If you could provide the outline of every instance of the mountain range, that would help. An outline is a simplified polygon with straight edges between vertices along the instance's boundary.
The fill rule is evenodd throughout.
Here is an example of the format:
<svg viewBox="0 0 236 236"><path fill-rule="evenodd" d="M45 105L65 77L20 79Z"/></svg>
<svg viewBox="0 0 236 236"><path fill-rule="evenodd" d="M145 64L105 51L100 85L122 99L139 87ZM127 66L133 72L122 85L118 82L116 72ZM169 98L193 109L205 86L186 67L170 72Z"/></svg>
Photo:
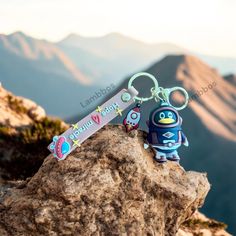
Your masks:
<svg viewBox="0 0 236 236"><path fill-rule="evenodd" d="M44 40L33 38L21 32L16 32L9 35L0 34L0 80L6 88L18 95L28 97L44 107L48 114L67 118L78 114L83 115L95 105L101 103L103 96L97 97L85 108L80 104L75 101L85 101L94 97L97 92L108 87L112 84L118 86L127 75L147 67L168 54L177 55L185 53L196 55L214 67L218 68L222 73L236 72L236 59L232 58L224 58L202 55L195 53L173 44L169 43L148 44L117 33L113 33L100 37L83 37L78 35L72 34L59 42L54 43Z"/></svg>
<svg viewBox="0 0 236 236"><path fill-rule="evenodd" d="M29 37L21 33L16 33L8 36L2 35L0 37L0 51L1 55L0 60L0 80L4 86L18 95L21 95L32 99L44 106L46 110L51 111L48 113L55 115L62 116L66 114L70 115L71 109L76 109L77 105L74 101L80 97L87 96L87 93L95 89L93 85L91 85L89 80L61 50L51 43L43 40L37 40Z"/></svg>
<svg viewBox="0 0 236 236"><path fill-rule="evenodd" d="M119 82L127 73L142 69L152 64L166 55L173 54L177 55L180 54L190 54L198 57L208 64L218 69L222 74L235 73L236 71L236 58L219 57L201 54L187 49L171 43L153 43L151 44L140 41L118 33L111 33L101 37L84 37L75 34L71 34L61 41L57 43L60 49L76 62L78 66L84 73L89 75L92 78L99 78L99 81L107 82L107 79L111 79ZM82 62L78 55L83 55L83 60ZM91 69L92 64L100 61Z"/></svg>
<svg viewBox="0 0 236 236"><path fill-rule="evenodd" d="M72 60L76 62L78 67L87 75L100 83L106 84L108 80L112 80L113 82L118 83L129 73L144 67L167 54L176 54L186 52L185 49L169 43L149 44L127 37L117 33L113 33L97 38L92 38L82 37L73 33L57 44ZM83 60L79 58L82 54Z"/></svg>

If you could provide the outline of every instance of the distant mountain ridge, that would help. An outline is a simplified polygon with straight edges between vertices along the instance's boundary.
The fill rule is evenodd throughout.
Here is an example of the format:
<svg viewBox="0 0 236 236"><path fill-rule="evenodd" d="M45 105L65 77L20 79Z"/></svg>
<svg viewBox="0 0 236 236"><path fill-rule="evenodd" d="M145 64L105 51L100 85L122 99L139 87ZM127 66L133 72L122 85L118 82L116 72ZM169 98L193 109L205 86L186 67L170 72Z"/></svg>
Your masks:
<svg viewBox="0 0 236 236"><path fill-rule="evenodd" d="M159 59L166 54L172 54L187 53L187 50L184 49L173 44L165 43L153 44L148 44L125 36L117 33L112 33L101 37L83 37L78 35L72 34L67 37L63 40L57 43L58 47L74 61L75 61L77 66L92 79L98 80L104 84L109 80L119 83L123 77L124 77L129 73L144 67L153 62ZM80 60L80 55L83 55L83 60Z"/></svg>
<svg viewBox="0 0 236 236"><path fill-rule="evenodd" d="M82 74L70 59L59 49L53 44L45 40L41 40L35 39L26 35L21 32L17 32L7 36L3 35L0 35L0 49L8 53L12 53L12 56L15 55L27 60L49 63L53 63L49 66L56 66L56 68L58 75L62 74L64 76L68 76L69 74L83 84L89 84L90 82L86 76ZM53 71L53 68L44 68L45 70L48 69Z"/></svg>
<svg viewBox="0 0 236 236"><path fill-rule="evenodd" d="M85 37L75 34L70 34L64 39L57 43L62 50L70 55L72 49L75 51L72 54L72 59L76 50L83 50L89 53L104 59L108 59L112 60L116 59L119 64L120 60L118 60L119 56L123 56L121 61L128 62L128 65L132 67L134 71L135 69L136 62L138 67L137 69L144 68L150 64L150 65L164 56L170 54L191 54L200 58L207 63L216 68L223 74L230 73L236 73L236 58L219 57L215 56L206 55L196 52L188 50L185 48L176 45L172 43L145 43L136 39L134 39L119 33L112 33L99 37ZM127 55L130 60L126 60ZM109 61L107 61L107 62L109 66Z"/></svg>
<svg viewBox="0 0 236 236"><path fill-rule="evenodd" d="M117 33L113 33L100 37L84 37L73 34L70 35L60 42L54 43L44 40L39 40L31 37L21 32L17 32L9 35L0 35L0 80L6 88L18 95L24 96L34 100L45 108L48 114L59 116L63 118L68 118L78 113L83 114L101 102L100 98L85 109L71 101L85 100L91 97L97 91L104 89L112 83L118 86L127 75L147 67L159 60L168 54L176 55L185 54L194 54L185 49L173 44L169 43L148 44ZM236 59L207 57L206 61L211 61L211 65L218 67L226 64L231 66L226 69L233 73L236 66ZM205 58L205 56L200 56L200 58Z"/></svg>
<svg viewBox="0 0 236 236"><path fill-rule="evenodd" d="M78 107L77 103L71 101L78 101L79 98L87 98L90 93L99 89L91 83L91 82L79 69L58 47L51 43L44 40L40 40L34 39L23 34L23 33L18 32L8 36L0 35L0 51L1 55L0 60L0 81L4 87L18 95L24 96L36 101L39 104L44 107L49 114L63 117L65 114L69 116L74 114L74 109L78 112Z"/></svg>
<svg viewBox="0 0 236 236"><path fill-rule="evenodd" d="M236 75L232 74L227 74L229 75L224 76L225 80L232 84L232 85L236 86Z"/></svg>
<svg viewBox="0 0 236 236"><path fill-rule="evenodd" d="M123 35L119 33L112 33L99 37L84 37L76 34L72 34L68 35L65 39L61 40L58 44L62 44L69 45L74 47L83 48L83 49L99 55L103 54L104 52L110 56L116 57L117 53L109 50L114 49L118 52L121 48L120 54L125 53L121 50L127 50L131 52L137 53L138 50L141 51L145 49L147 54L150 53L154 54L167 53L175 53L173 52L179 53L183 51L187 51L187 50L176 45L171 43L163 43L149 44L136 39L131 38ZM156 49L153 51L154 47Z"/></svg>

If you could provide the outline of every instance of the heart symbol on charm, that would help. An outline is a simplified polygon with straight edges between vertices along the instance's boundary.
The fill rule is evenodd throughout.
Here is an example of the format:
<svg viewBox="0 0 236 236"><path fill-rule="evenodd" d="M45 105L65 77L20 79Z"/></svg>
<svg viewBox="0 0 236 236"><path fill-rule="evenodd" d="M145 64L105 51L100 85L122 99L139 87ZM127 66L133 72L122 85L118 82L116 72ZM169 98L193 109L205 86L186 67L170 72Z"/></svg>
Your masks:
<svg viewBox="0 0 236 236"><path fill-rule="evenodd" d="M92 115L91 117L94 122L98 124L100 124L100 117L97 113L97 115Z"/></svg>

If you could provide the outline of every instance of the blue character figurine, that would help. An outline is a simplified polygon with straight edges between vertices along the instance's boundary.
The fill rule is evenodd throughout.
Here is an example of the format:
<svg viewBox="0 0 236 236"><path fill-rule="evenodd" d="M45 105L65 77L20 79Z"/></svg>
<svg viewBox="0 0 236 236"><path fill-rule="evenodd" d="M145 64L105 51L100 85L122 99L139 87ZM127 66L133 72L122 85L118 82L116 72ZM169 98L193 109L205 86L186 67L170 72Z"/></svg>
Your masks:
<svg viewBox="0 0 236 236"><path fill-rule="evenodd" d="M166 103L162 103L159 107L155 109L150 113L149 120L147 123L149 131L147 138L148 143L157 151L155 158L158 162L162 163L168 160L179 162L180 158L178 154L177 149L183 144L188 147L188 141L181 128L182 120L177 111Z"/></svg>

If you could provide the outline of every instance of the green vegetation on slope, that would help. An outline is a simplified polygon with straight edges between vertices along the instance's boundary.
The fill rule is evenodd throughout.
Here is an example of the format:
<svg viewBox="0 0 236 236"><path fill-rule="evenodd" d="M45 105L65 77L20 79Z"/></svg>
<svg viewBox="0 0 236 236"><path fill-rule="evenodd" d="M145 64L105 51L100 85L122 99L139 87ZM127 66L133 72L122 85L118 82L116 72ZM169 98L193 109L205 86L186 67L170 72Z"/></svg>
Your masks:
<svg viewBox="0 0 236 236"><path fill-rule="evenodd" d="M7 97L8 104L10 108L18 113L24 114L28 112L26 111L28 111L26 107L23 106L23 104L22 100L20 100L16 98L12 95L8 94Z"/></svg>
<svg viewBox="0 0 236 236"><path fill-rule="evenodd" d="M211 219L209 221L205 221L200 219L189 219L183 223L183 226L185 226L194 230L195 229L209 229L213 231L217 231L222 229L226 229L227 227L227 225L225 223L216 221Z"/></svg>
<svg viewBox="0 0 236 236"><path fill-rule="evenodd" d="M0 126L0 165L4 172L5 173L2 177L6 179L24 179L33 175L38 169L41 165L44 159L49 153L47 147L51 141L54 135L58 135L64 132L66 128L60 120L55 120L47 117L39 121L35 121L31 126L23 127L25 128L14 129L10 127Z"/></svg>

